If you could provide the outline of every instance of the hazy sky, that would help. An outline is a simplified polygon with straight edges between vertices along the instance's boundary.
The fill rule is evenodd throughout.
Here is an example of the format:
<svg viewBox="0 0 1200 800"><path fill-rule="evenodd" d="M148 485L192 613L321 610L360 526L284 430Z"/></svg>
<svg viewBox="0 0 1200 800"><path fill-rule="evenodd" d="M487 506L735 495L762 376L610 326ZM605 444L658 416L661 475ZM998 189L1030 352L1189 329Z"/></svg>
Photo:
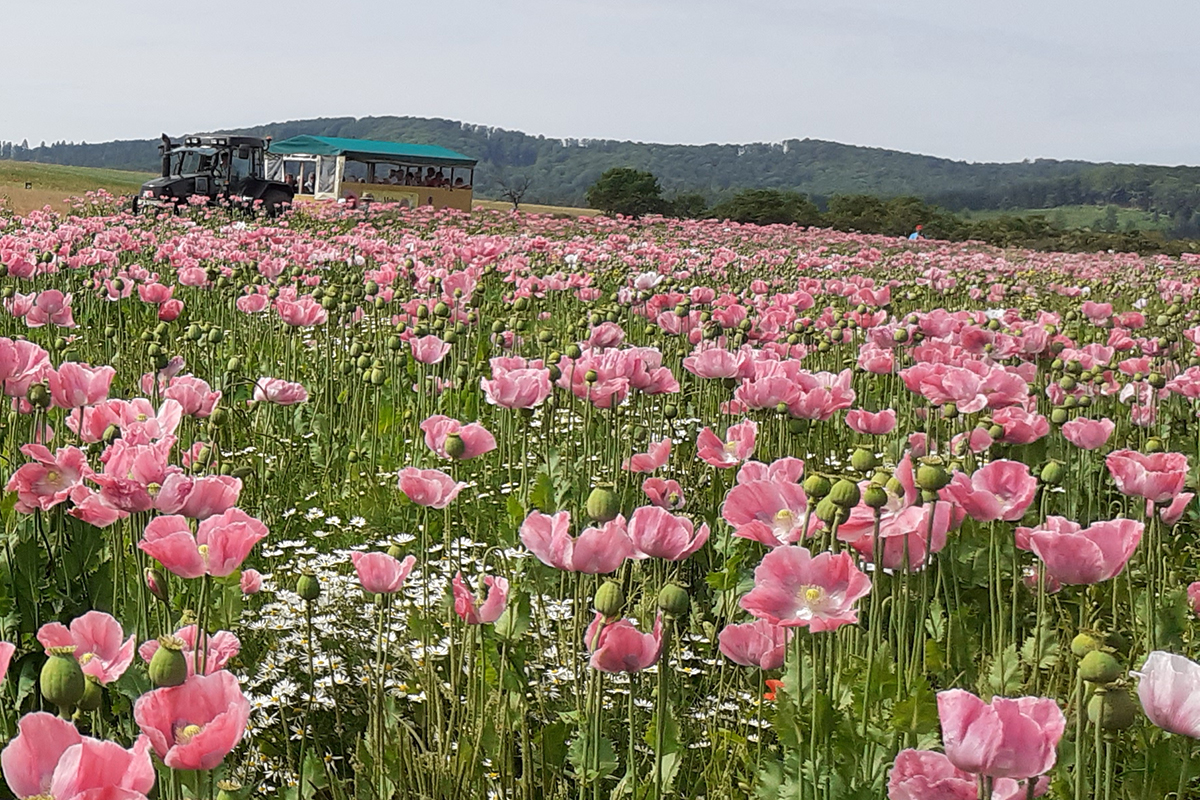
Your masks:
<svg viewBox="0 0 1200 800"><path fill-rule="evenodd" d="M276 3L184 4L128 0L4 0L0 5L0 139L39 141L143 138L322 116L414 115L443 117L557 137L626 139L676 143L776 141L808 137L979 161L1051 157L1200 165L1200 66L1194 34L1200 27L1200 3L1190 0L891 0L440 0L282 0Z"/></svg>

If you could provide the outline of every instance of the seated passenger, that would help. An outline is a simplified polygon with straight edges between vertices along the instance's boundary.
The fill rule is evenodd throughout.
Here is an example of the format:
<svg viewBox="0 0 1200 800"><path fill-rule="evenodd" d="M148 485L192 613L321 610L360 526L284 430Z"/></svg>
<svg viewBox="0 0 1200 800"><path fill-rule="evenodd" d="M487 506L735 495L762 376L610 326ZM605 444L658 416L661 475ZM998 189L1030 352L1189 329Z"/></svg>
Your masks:
<svg viewBox="0 0 1200 800"><path fill-rule="evenodd" d="M465 183L463 177L457 177L454 182L454 188L460 188L465 187Z"/></svg>

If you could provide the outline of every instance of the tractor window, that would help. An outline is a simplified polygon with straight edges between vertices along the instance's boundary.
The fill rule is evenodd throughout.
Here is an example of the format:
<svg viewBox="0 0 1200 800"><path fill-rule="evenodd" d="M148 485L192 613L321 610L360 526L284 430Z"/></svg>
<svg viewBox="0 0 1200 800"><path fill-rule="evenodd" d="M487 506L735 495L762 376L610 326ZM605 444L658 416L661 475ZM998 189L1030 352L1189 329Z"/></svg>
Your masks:
<svg viewBox="0 0 1200 800"><path fill-rule="evenodd" d="M230 181L240 181L252 176L254 172L253 151L249 148L240 148L232 153L232 165L230 175Z"/></svg>
<svg viewBox="0 0 1200 800"><path fill-rule="evenodd" d="M173 168L172 174L181 175L194 174L207 171L211 168L211 159L209 154L195 150L182 150L177 153Z"/></svg>

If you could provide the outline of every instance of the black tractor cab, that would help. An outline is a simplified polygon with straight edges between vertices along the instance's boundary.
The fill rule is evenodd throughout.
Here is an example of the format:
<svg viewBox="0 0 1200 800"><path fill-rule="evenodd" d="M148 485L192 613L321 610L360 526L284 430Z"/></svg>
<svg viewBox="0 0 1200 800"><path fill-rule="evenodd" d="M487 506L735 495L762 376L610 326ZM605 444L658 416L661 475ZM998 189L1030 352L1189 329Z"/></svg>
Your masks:
<svg viewBox="0 0 1200 800"><path fill-rule="evenodd" d="M294 199L294 189L285 183L266 179L264 157L269 145L269 139L241 136L190 136L175 144L164 133L159 148L161 156L161 176L144 183L133 206L175 206L186 204L192 197L202 197L208 202L224 200L236 206L252 209L257 203L270 214L277 213Z"/></svg>

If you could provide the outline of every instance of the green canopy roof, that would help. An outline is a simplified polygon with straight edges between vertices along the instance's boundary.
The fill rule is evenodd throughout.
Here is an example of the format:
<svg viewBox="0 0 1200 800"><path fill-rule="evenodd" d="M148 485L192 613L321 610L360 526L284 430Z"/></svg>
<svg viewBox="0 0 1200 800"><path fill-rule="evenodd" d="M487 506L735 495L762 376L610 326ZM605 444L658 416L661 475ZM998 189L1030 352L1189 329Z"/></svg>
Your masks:
<svg viewBox="0 0 1200 800"><path fill-rule="evenodd" d="M291 155L296 154L334 156L343 156L365 160L393 160L416 164L459 166L475 166L477 160L446 148L434 145L424 145L333 137L301 135L272 143L268 152L275 155Z"/></svg>

